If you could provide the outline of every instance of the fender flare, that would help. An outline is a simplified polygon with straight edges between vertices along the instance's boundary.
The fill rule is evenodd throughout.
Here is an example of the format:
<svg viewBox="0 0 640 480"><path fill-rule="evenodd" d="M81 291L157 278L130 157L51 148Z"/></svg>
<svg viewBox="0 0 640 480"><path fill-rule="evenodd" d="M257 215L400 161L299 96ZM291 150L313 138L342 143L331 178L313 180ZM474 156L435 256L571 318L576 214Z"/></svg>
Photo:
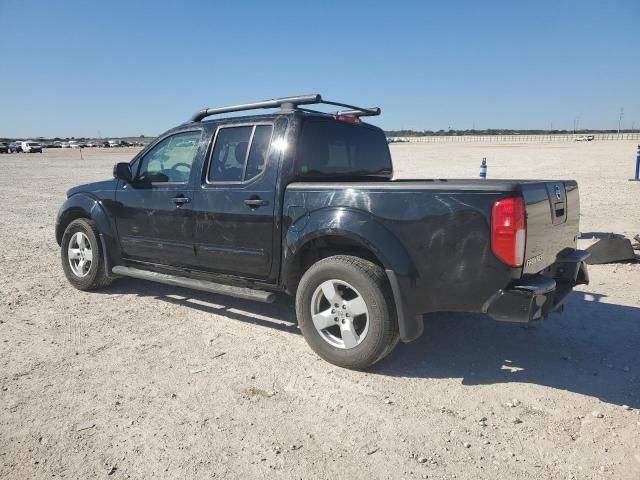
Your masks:
<svg viewBox="0 0 640 480"><path fill-rule="evenodd" d="M61 245L62 237L66 228L71 221L78 218L88 218L92 220L97 224L104 253L106 265L112 266L118 263L120 256L120 249L117 240L115 223L112 216L108 214L108 210L104 205L103 201L86 192L82 192L71 195L64 203L59 211L56 221L55 234L58 245Z"/></svg>
<svg viewBox="0 0 640 480"><path fill-rule="evenodd" d="M282 269L283 279L294 267L297 255L310 241L325 237L345 238L360 245L374 254L378 260L382 263L390 283L395 303L401 340L407 342L419 337L423 330L422 314L411 311L402 289L414 287L418 284L418 274L414 262L400 241L392 232L366 212L344 207L320 209L302 216L289 227L284 238Z"/></svg>

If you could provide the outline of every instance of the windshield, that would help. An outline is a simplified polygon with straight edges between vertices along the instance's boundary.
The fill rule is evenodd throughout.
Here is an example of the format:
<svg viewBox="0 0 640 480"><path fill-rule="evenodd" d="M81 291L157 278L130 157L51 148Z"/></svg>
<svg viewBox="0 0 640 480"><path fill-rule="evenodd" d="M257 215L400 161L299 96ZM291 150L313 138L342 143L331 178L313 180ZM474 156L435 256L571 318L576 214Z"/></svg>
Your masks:
<svg viewBox="0 0 640 480"><path fill-rule="evenodd" d="M356 125L324 118L313 118L305 120L297 153L296 178L342 178L365 177L392 178L392 166L390 154L384 133L376 128L363 125Z"/></svg>

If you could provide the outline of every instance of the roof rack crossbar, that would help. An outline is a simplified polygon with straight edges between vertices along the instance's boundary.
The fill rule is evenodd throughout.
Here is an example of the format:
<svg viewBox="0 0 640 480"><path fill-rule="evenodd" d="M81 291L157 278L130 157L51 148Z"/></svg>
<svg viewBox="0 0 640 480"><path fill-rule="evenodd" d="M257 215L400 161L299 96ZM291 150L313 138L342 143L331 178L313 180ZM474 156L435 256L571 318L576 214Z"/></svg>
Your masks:
<svg viewBox="0 0 640 480"><path fill-rule="evenodd" d="M215 108L210 108L204 109L194 114L190 120L193 122L197 122L208 116L217 114L241 111L266 108L272 108L285 107L291 109L298 105L303 105L320 103L322 100L320 94L312 94L310 95L294 96L268 100L245 104Z"/></svg>
<svg viewBox="0 0 640 480"><path fill-rule="evenodd" d="M298 108L298 110L309 113L330 116L342 116L340 115L349 116L359 117L370 116L376 116L380 114L380 107L370 107L365 109L366 108L355 110L344 110L329 112L322 112L322 111L305 108Z"/></svg>
<svg viewBox="0 0 640 480"><path fill-rule="evenodd" d="M347 108L351 110L335 112L335 114L347 115L358 116L375 116L379 115L381 111L379 107L371 107L367 108L359 107L343 103L336 102L324 100L319 103Z"/></svg>
<svg viewBox="0 0 640 480"><path fill-rule="evenodd" d="M324 104L338 106L350 109L346 111L330 113L333 115L338 114L342 115L363 116L375 116L380 114L380 108L376 107L367 108L363 108L347 104L323 100L320 94L305 95L279 98L244 104L215 108L207 108L197 112L190 118L190 122L198 122L209 116L218 114L258 109L276 108L280 107L284 111L296 110L299 105Z"/></svg>

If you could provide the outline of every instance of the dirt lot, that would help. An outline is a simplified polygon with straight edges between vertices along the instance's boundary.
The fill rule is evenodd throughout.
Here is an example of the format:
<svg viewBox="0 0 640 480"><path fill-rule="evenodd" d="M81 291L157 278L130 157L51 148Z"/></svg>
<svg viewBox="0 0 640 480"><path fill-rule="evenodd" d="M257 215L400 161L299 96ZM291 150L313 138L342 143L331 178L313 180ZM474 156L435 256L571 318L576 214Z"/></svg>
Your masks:
<svg viewBox="0 0 640 480"><path fill-rule="evenodd" d="M63 276L53 232L56 213L69 186L110 176L113 163L132 157L132 150L87 150L82 161L78 151L60 150L31 155L2 155L0 253L0 478L278 478L639 479L640 470L640 263L590 267L592 283L573 294L564 314L532 325L501 324L479 315L439 315L427 317L424 336L411 344L401 344L385 361L366 374L342 370L317 359L298 332L291 304L286 297L268 306L127 279L120 280L104 291L84 294L70 287ZM627 181L632 172L636 145L628 141L513 145L392 145L397 177L476 177L481 157L488 157L489 177L576 178L582 187L582 231L640 233L640 185Z"/></svg>

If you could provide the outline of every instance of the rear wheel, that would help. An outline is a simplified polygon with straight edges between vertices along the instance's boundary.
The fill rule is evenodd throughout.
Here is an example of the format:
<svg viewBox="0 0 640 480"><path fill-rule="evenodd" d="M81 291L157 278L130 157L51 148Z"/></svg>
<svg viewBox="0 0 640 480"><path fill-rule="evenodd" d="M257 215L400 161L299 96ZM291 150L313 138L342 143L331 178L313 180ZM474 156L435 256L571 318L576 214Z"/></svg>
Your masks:
<svg viewBox="0 0 640 480"><path fill-rule="evenodd" d="M90 290L99 288L109 285L111 281L106 272L103 252L96 224L91 220L82 218L72 221L67 227L63 235L61 243L61 259L64 272L69 282L76 288L83 290Z"/></svg>
<svg viewBox="0 0 640 480"><path fill-rule="evenodd" d="M364 369L384 358L397 345L399 337L394 303L384 270L371 262L358 257L338 255L326 258L312 265L303 276L298 287L296 298L296 311L300 327L307 342L318 355L332 364L351 369Z"/></svg>

